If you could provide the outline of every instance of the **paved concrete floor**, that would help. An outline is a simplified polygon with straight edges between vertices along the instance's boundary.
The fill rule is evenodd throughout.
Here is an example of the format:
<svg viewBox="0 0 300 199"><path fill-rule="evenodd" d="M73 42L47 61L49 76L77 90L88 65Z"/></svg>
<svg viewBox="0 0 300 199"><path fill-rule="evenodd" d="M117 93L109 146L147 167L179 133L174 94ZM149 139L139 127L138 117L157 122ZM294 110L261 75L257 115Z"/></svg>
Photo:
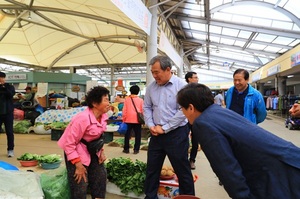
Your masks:
<svg viewBox="0 0 300 199"><path fill-rule="evenodd" d="M19 166L19 162L15 159L26 152L44 154L54 153L63 155L63 153L58 147L55 140L51 142L50 135L22 134L15 134L15 157L11 158L7 158L6 153L6 135L2 133L0 136L0 160L4 161L17 166L22 170L26 170L29 168ZM192 171L200 177L195 183L196 195L202 199L229 199L229 197L222 187L218 185L218 180L215 175L212 171L210 166L204 154L200 151L197 156L196 161L196 169ZM268 114L268 118L261 124L258 125L268 130L281 137L294 143L295 145L300 146L300 130L289 130L285 127L283 118L277 117L272 114ZM146 151L140 151L140 153L136 155L132 154L133 153L127 154L122 153L122 148L118 147L112 147L105 145L105 150L108 158L121 157L121 156L128 157L134 159L138 159L145 162L147 157ZM128 199L129 197L122 196L118 196L113 194L108 193L106 198L111 199ZM36 172L43 172L45 171L37 167L28 167ZM166 160L166 164L169 164L168 160Z"/></svg>

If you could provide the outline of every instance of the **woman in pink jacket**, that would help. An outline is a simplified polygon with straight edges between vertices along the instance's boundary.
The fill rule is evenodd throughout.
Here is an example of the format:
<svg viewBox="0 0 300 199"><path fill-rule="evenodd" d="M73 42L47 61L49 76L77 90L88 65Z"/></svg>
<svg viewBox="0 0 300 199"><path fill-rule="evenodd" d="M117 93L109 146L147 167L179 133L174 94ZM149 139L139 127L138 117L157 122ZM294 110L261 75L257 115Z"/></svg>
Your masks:
<svg viewBox="0 0 300 199"><path fill-rule="evenodd" d="M130 91L131 95L125 99L124 106L122 112L122 114L123 122L128 124L128 129L125 135L124 142L124 147L123 152L125 153L129 153L129 142L131 135L131 131L133 130L135 134L134 154L138 154L139 152L141 141L141 123L140 125L137 118L137 114L133 104L134 101L134 103L138 112L143 113L143 99L142 99L137 96L140 90L140 89L137 85L133 85L135 86L130 87Z"/></svg>
<svg viewBox="0 0 300 199"><path fill-rule="evenodd" d="M71 199L86 199L87 187L89 187L91 192L92 198L100 199L105 198L107 174L103 163L106 159L103 148L96 152L90 154L86 146L82 140L83 138L86 142L90 142L99 138L103 134L106 129L106 121L108 118L107 114L106 114L110 107L109 96L109 90L100 86L98 86L91 89L86 96L86 101L88 108L74 116L61 137L58 142L58 145L64 150L66 166L68 174L68 179L71 192Z"/></svg>

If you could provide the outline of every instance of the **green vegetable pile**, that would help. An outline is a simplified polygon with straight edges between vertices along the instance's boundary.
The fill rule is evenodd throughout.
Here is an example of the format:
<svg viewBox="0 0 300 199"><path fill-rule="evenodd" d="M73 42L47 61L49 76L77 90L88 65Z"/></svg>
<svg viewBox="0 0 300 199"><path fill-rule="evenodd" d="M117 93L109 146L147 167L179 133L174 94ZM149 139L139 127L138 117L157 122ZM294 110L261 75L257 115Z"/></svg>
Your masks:
<svg viewBox="0 0 300 199"><path fill-rule="evenodd" d="M60 155L54 154L48 154L46 155L41 155L39 159L39 163L51 163L60 162L62 159Z"/></svg>
<svg viewBox="0 0 300 199"><path fill-rule="evenodd" d="M49 125L51 129L65 129L69 123L70 122L54 122L50 124Z"/></svg>
<svg viewBox="0 0 300 199"><path fill-rule="evenodd" d="M39 160L40 156L36 154L26 153L25 153L18 158L16 159L19 160L24 161Z"/></svg>
<svg viewBox="0 0 300 199"><path fill-rule="evenodd" d="M23 133L28 133L28 130L30 126L32 126L31 122L28 120L23 120L19 122L18 121L15 125L14 123L13 129L14 133L20 133L25 134Z"/></svg>
<svg viewBox="0 0 300 199"><path fill-rule="evenodd" d="M129 158L119 157L121 158L114 158L110 160L106 163L107 175L108 180L113 183L117 185L120 188L121 192L127 195L129 192L133 192L135 195L139 196L144 193L144 184L146 176L146 163L145 163L141 161L137 160L134 162Z"/></svg>
<svg viewBox="0 0 300 199"><path fill-rule="evenodd" d="M38 160L39 162L40 163L53 163L61 161L62 159L60 155L54 154L41 155L28 153L25 153L18 158L16 159L19 160L23 161Z"/></svg>
<svg viewBox="0 0 300 199"><path fill-rule="evenodd" d="M123 147L124 143L124 137L119 138L115 139L111 142L117 143L119 146ZM133 147L135 143L135 140L130 140L129 142L130 148L134 148ZM142 146L143 145L147 145L147 142L142 140L141 141L140 145Z"/></svg>

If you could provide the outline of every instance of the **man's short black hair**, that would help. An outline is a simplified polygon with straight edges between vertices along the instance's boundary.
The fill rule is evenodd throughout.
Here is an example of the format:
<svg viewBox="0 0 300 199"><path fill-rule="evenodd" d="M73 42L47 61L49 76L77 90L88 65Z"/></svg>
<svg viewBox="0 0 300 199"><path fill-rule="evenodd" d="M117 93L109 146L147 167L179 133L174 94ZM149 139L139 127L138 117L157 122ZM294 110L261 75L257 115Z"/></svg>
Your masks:
<svg viewBox="0 0 300 199"><path fill-rule="evenodd" d="M187 72L185 76L185 79L188 84L189 82L189 80L188 79L193 77L194 74L198 74L195 72L189 71L191 72Z"/></svg>
<svg viewBox="0 0 300 199"><path fill-rule="evenodd" d="M6 76L7 75L3 72L0 72L0 77L5 78Z"/></svg>
<svg viewBox="0 0 300 199"><path fill-rule="evenodd" d="M244 75L244 79L247 80L249 79L249 72L247 70L243 69L239 68L241 69L238 69L234 72L233 77L237 74L243 74Z"/></svg>

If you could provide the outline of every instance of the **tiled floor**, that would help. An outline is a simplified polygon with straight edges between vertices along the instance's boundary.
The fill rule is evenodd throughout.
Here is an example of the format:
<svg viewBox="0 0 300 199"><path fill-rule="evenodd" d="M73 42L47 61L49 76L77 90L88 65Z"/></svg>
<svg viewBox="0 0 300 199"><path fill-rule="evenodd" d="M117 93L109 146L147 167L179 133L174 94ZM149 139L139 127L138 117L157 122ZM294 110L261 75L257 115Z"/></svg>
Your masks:
<svg viewBox="0 0 300 199"><path fill-rule="evenodd" d="M7 158L6 153L6 135L2 133L0 135L0 160L7 162L14 165L18 166L20 170L27 170L28 168L23 167L19 166L19 162L15 159L26 152L44 154L54 153L63 155L62 150L57 146L56 141L51 141L50 135L22 134L15 134L15 157L11 158ZM196 163L196 169L192 171L200 177L195 183L196 195L202 199L229 199L229 197L224 190L222 186L219 186L217 177L215 175L212 171L210 166L203 152L200 151L197 156ZM300 146L300 130L294 130L292 131L285 128L284 123L282 118L277 118L270 115L269 119L264 121L260 126L266 129L283 138L291 141L298 146ZM132 154L132 150L130 154L126 154L122 153L122 148L118 147L112 147L105 145L105 150L108 158L121 157L121 156L128 157L146 162L146 151L140 151L140 153L136 155ZM111 199L128 199L131 197L120 196L108 193L106 198ZM45 172L38 167L31 167L29 168L38 173ZM169 164L168 160L166 160L166 164Z"/></svg>

